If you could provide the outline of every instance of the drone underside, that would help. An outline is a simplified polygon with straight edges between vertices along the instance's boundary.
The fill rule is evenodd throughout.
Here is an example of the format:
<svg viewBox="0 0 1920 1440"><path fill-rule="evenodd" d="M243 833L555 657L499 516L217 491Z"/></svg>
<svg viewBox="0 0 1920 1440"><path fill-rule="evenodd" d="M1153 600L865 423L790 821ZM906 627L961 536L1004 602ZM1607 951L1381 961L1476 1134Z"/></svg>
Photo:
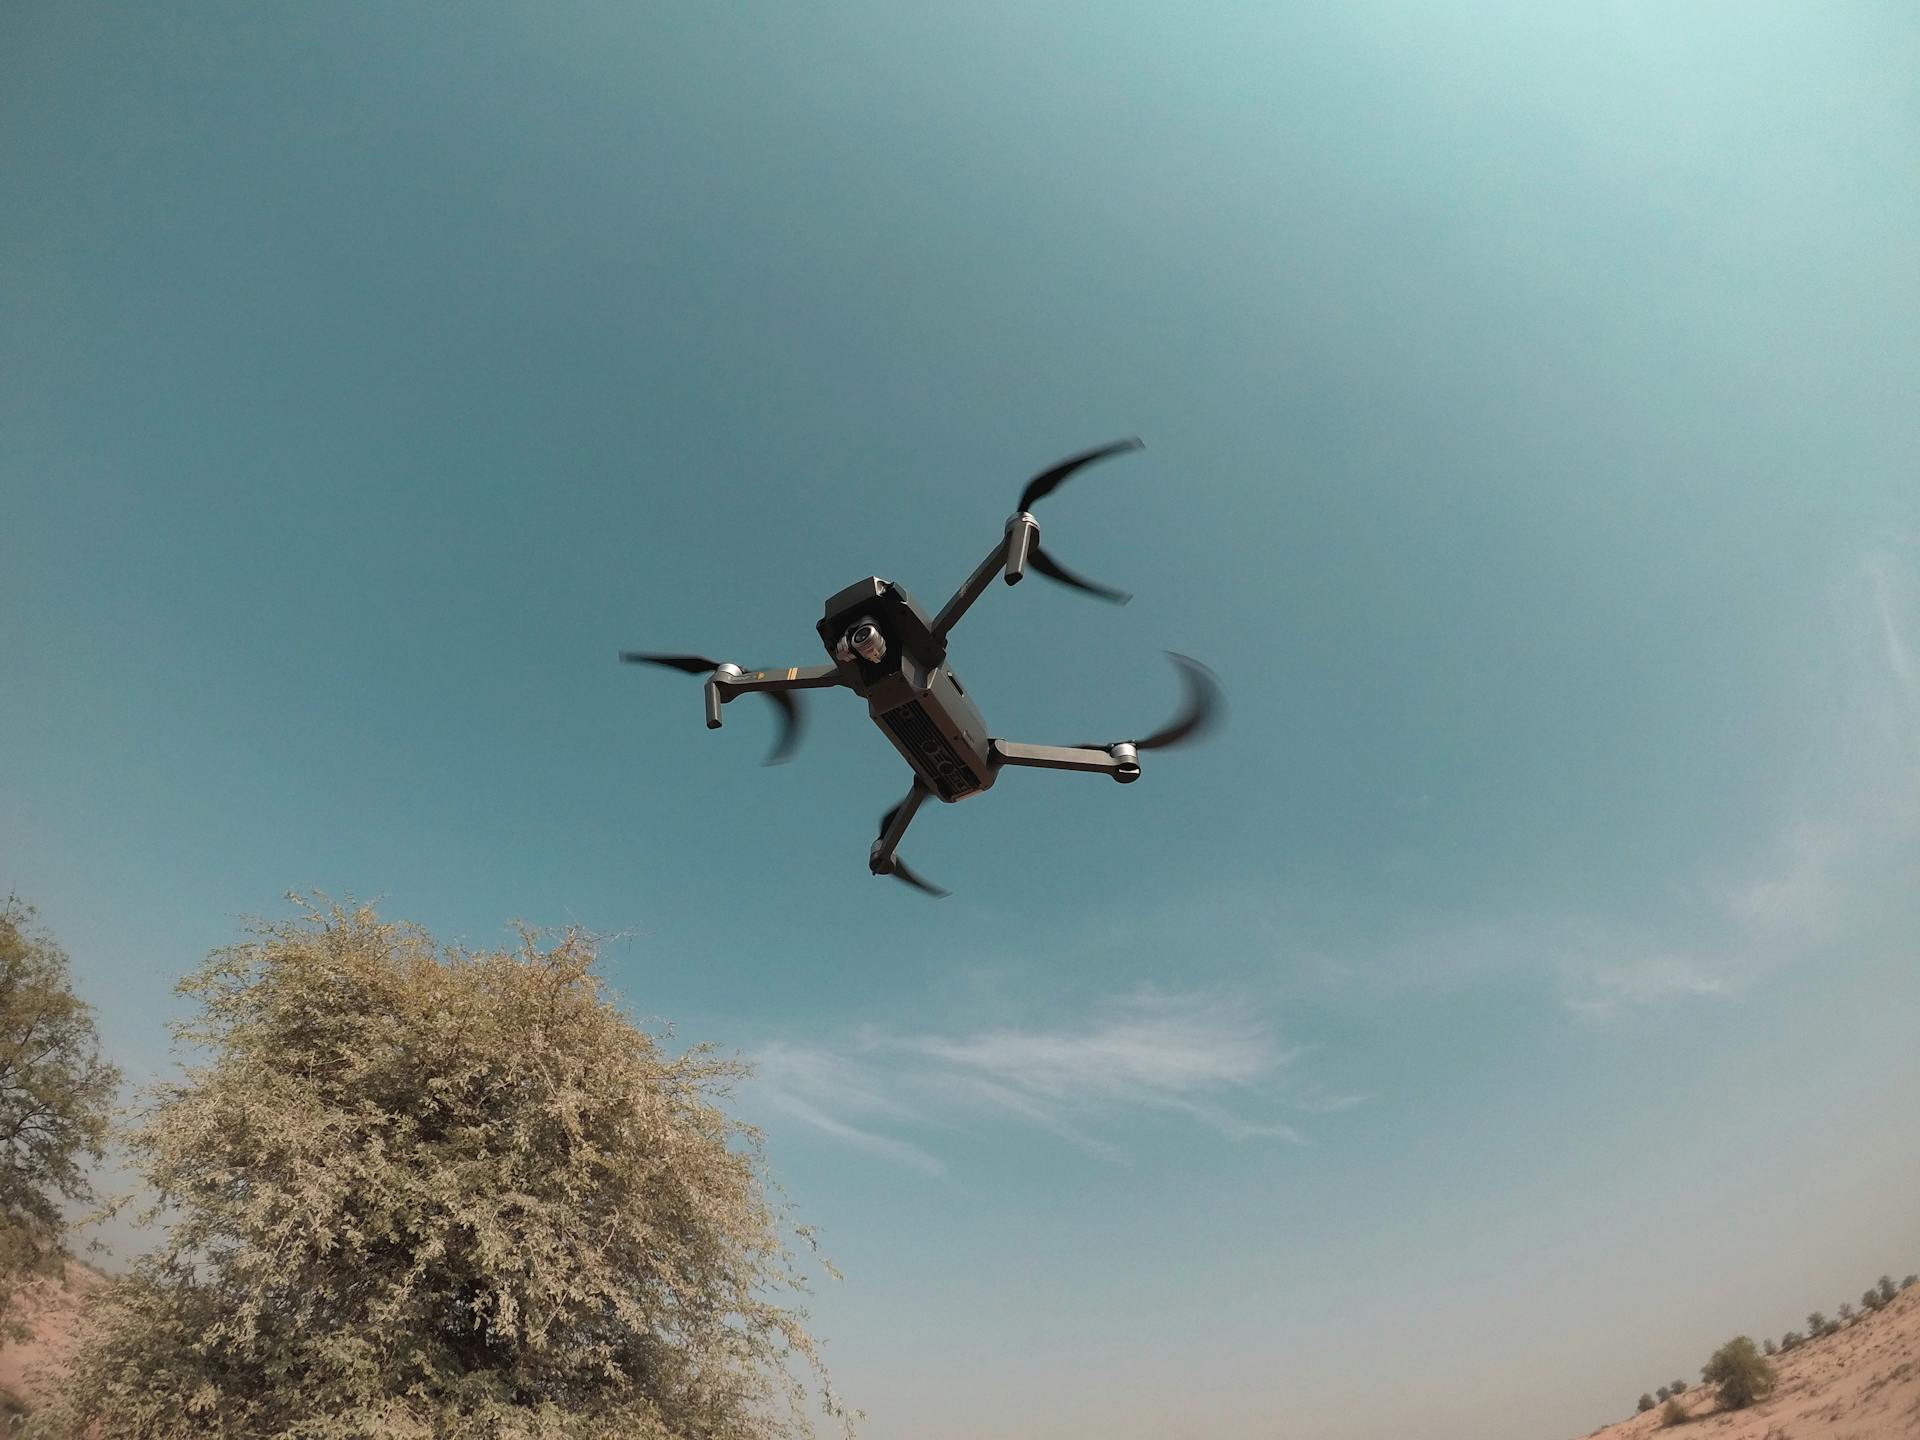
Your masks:
<svg viewBox="0 0 1920 1440"><path fill-rule="evenodd" d="M1029 509L1076 469L1108 456L1141 446L1132 439L1085 452L1046 470L1029 482L1001 540L933 620L928 618L902 586L871 576L831 596L816 628L833 664L754 671L695 655L622 652L621 658L705 675L706 725L718 729L723 705L742 693L762 693L778 706L785 724L768 764L788 759L800 735L800 713L793 691L843 686L867 699L870 716L914 771L915 783L903 801L884 816L868 860L873 874L890 874L932 895L945 895L896 859L895 850L921 804L931 795L950 803L991 788L1003 766L1012 765L1103 773L1124 784L1140 776L1139 752L1194 739L1219 710L1219 687L1206 667L1186 656L1174 655L1189 689L1187 709L1174 722L1144 739L1099 745L1053 746L1025 744L989 737L983 718L947 662L947 635L998 575L1015 585L1029 566L1047 577L1120 604L1131 597L1067 572L1038 547L1039 526Z"/></svg>

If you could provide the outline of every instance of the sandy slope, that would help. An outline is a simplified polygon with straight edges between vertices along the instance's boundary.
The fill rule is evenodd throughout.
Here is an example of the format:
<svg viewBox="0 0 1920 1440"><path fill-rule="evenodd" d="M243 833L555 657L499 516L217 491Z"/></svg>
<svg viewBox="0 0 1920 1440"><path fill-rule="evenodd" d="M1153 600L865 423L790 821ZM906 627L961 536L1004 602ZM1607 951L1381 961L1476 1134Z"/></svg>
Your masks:
<svg viewBox="0 0 1920 1440"><path fill-rule="evenodd" d="M76 1314L85 1297L107 1281L98 1270L77 1262L68 1262L65 1284L42 1283L22 1296L19 1311L32 1327L32 1337L25 1343L0 1345L0 1401L32 1404L41 1398L34 1384L34 1371L47 1362L57 1362L68 1353ZM0 1425L0 1434L6 1433L4 1425Z"/></svg>
<svg viewBox="0 0 1920 1440"><path fill-rule="evenodd" d="M1695 1418L1671 1431L1663 1432L1659 1408L1592 1433L1601 1440L1642 1440L1668 1432L1678 1440L1882 1440L1916 1440L1920 1435L1920 1284L1901 1292L1890 1305L1846 1328L1773 1359L1779 1381L1770 1399L1743 1411L1720 1412L1705 1387L1697 1386L1681 1398Z"/></svg>

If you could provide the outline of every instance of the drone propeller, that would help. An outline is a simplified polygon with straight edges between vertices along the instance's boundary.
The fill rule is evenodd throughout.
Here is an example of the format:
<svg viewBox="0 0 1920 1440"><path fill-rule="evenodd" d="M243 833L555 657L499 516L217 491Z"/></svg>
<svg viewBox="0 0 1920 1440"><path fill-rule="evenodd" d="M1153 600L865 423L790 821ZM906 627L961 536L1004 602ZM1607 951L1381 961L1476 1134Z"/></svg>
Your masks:
<svg viewBox="0 0 1920 1440"><path fill-rule="evenodd" d="M1075 472L1085 466L1117 454L1144 448L1140 439L1130 438L1077 454L1034 476L1027 484L1020 497L1019 511L1029 513L1035 503L1049 495ZM1132 598L1129 593L1095 583L1075 574L1060 565L1036 542L1028 552L1028 560L1036 571L1058 582L1116 604L1125 604Z"/></svg>
<svg viewBox="0 0 1920 1440"><path fill-rule="evenodd" d="M1224 696L1216 676L1207 666L1190 657L1173 652L1166 652L1179 670L1187 692L1186 704L1173 721L1145 738L1129 742L1135 750L1168 748L1196 740L1217 723L1224 709ZM1093 744L1082 748L1107 749L1112 747Z"/></svg>
<svg viewBox="0 0 1920 1440"><path fill-rule="evenodd" d="M756 691L774 704L781 718L780 733L764 764L771 765L785 763L797 748L803 729L803 716L793 694L779 690ZM711 674L720 668L721 663L703 656L621 651L619 657L622 662L652 664L691 674Z"/></svg>
<svg viewBox="0 0 1920 1440"><path fill-rule="evenodd" d="M891 862L891 868L887 873L909 885L935 898L946 898L952 893L931 883L914 871L896 856ZM878 833L881 838L885 836L906 802L902 802L888 811L881 819Z"/></svg>

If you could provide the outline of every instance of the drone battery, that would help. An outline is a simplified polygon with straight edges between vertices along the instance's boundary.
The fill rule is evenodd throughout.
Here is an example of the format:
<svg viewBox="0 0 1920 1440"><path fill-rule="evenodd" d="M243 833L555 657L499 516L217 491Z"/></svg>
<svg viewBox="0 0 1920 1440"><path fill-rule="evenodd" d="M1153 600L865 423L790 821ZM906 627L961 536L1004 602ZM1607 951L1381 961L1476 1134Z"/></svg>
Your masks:
<svg viewBox="0 0 1920 1440"><path fill-rule="evenodd" d="M994 776L983 719L950 670L943 665L926 675L925 688L904 703L889 705L877 694L871 702L872 713L896 748L940 799L950 802L990 787Z"/></svg>

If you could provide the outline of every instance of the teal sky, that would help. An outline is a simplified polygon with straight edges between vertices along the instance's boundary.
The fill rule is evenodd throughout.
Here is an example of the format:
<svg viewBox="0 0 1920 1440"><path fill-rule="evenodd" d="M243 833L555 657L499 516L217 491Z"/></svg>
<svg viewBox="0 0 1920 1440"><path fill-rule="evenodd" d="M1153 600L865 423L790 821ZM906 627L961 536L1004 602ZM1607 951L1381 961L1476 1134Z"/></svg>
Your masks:
<svg viewBox="0 0 1920 1440"><path fill-rule="evenodd" d="M517 919L614 931L605 969L634 1012L759 1059L740 1109L767 1127L773 1168L847 1276L813 1304L836 1376L878 1440L1550 1439L1592 1430L1741 1330L1772 1335L1920 1260L1920 964L1920 18L1909 4L773 5L84 5L0 8L0 883L39 904L130 1073L164 1067L174 979L292 889L356 895L477 946ZM907 775L851 696L821 695L797 761L761 770L769 722L751 703L706 733L695 681L615 665L620 647L712 651L748 664L815 664L820 601L875 572L937 606L993 542L1026 476L1065 453L1132 433L1149 448L1080 476L1041 510L1051 551L1138 598L1122 611L1038 582L988 593L959 630L953 660L998 735L1053 742L1145 732L1178 701L1164 648L1210 662L1233 706L1211 745L1153 758L1140 785L1017 772L985 798L923 812L902 854L957 893L939 905L865 874L866 845Z"/></svg>

